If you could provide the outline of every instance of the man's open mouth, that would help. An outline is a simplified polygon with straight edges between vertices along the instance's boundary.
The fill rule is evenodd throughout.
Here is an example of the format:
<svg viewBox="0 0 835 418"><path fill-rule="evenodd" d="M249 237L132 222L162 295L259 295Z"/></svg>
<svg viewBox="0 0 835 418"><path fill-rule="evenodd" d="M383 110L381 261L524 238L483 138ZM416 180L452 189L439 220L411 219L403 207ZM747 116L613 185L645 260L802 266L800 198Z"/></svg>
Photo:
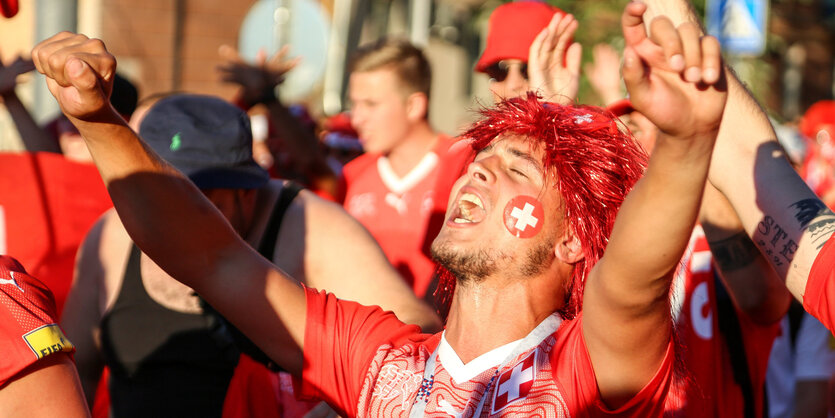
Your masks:
<svg viewBox="0 0 835 418"><path fill-rule="evenodd" d="M458 208L456 216L453 218L453 222L457 224L472 223L477 223L482 221L486 215L482 201L479 197L471 193L463 193L459 199L458 204Z"/></svg>

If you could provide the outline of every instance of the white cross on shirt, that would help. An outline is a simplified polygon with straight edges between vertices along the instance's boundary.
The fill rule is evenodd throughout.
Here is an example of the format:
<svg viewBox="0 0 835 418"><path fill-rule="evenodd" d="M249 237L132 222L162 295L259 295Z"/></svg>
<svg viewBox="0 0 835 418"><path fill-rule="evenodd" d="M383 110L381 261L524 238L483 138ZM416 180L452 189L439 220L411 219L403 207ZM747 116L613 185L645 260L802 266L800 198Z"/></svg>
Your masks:
<svg viewBox="0 0 835 418"><path fill-rule="evenodd" d="M507 403L517 399L521 396L519 390L522 384L531 381L534 377L533 373L534 369L531 363L527 368L523 369L525 362L523 361L516 365L512 370L510 378L499 386L497 396L502 396L503 394L507 394Z"/></svg>

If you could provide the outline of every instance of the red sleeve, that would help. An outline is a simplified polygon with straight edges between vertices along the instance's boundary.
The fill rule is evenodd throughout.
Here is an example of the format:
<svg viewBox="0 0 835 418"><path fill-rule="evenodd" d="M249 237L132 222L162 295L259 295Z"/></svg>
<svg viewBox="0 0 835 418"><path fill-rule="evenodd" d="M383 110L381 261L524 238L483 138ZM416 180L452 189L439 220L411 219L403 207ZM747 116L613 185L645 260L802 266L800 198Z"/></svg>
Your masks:
<svg viewBox="0 0 835 418"><path fill-rule="evenodd" d="M580 416L601 417L617 416L622 417L662 417L664 410L664 404L673 380L675 357L674 342L670 339L664 359L653 377L640 392L624 405L616 410L610 410L603 402L600 396L593 367L586 346L582 330L582 313L573 320L565 322L559 330L551 361L556 372L557 382L563 392L568 395L569 410L582 411Z"/></svg>
<svg viewBox="0 0 835 418"><path fill-rule="evenodd" d="M355 416L363 381L370 363L378 349L386 343L393 345L411 336L419 334L419 328L414 325L407 325L399 321L392 312L384 312L378 307L367 307L354 302L339 300L334 295L306 288L307 314L304 347L304 368L300 396L306 398L318 398L326 401L342 415Z"/></svg>
<svg viewBox="0 0 835 418"><path fill-rule="evenodd" d="M825 325L828 330L833 331L835 323L835 317L832 315L835 311L831 305L835 302L835 279L832 278L835 273L835 234L827 242L817 256L811 268L807 281L805 291L803 297L803 304L806 311L813 315Z"/></svg>
<svg viewBox="0 0 835 418"><path fill-rule="evenodd" d="M55 302L49 289L39 281L28 275L15 259L5 256L0 256L0 338L3 353L0 357L0 387L24 369L44 357L59 353L74 353L74 347L66 338L56 322Z"/></svg>

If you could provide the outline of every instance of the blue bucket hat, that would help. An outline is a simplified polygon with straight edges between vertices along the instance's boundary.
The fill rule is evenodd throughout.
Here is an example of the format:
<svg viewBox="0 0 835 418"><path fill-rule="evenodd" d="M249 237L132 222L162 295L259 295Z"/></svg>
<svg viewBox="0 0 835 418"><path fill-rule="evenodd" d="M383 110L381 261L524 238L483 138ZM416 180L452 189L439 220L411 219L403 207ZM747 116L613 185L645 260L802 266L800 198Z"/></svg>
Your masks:
<svg viewBox="0 0 835 418"><path fill-rule="evenodd" d="M249 118L245 112L220 98L200 95L178 94L160 100L148 111L139 128L139 135L156 153L192 180L198 188L254 189L264 186L269 180L269 174L253 160L252 153L252 135Z"/></svg>

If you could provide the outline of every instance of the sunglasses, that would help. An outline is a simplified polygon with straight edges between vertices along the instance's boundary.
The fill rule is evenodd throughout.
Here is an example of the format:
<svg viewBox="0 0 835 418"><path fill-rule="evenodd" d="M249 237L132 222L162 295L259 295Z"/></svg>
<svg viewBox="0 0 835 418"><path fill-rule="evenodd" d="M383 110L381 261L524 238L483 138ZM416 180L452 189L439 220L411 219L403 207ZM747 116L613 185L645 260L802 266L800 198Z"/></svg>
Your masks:
<svg viewBox="0 0 835 418"><path fill-rule="evenodd" d="M503 60L491 65L485 69L485 73L493 80L497 82L503 82L507 77L511 67L518 66L521 75L527 80L528 78L528 73L527 71L528 67L527 63L509 63Z"/></svg>

